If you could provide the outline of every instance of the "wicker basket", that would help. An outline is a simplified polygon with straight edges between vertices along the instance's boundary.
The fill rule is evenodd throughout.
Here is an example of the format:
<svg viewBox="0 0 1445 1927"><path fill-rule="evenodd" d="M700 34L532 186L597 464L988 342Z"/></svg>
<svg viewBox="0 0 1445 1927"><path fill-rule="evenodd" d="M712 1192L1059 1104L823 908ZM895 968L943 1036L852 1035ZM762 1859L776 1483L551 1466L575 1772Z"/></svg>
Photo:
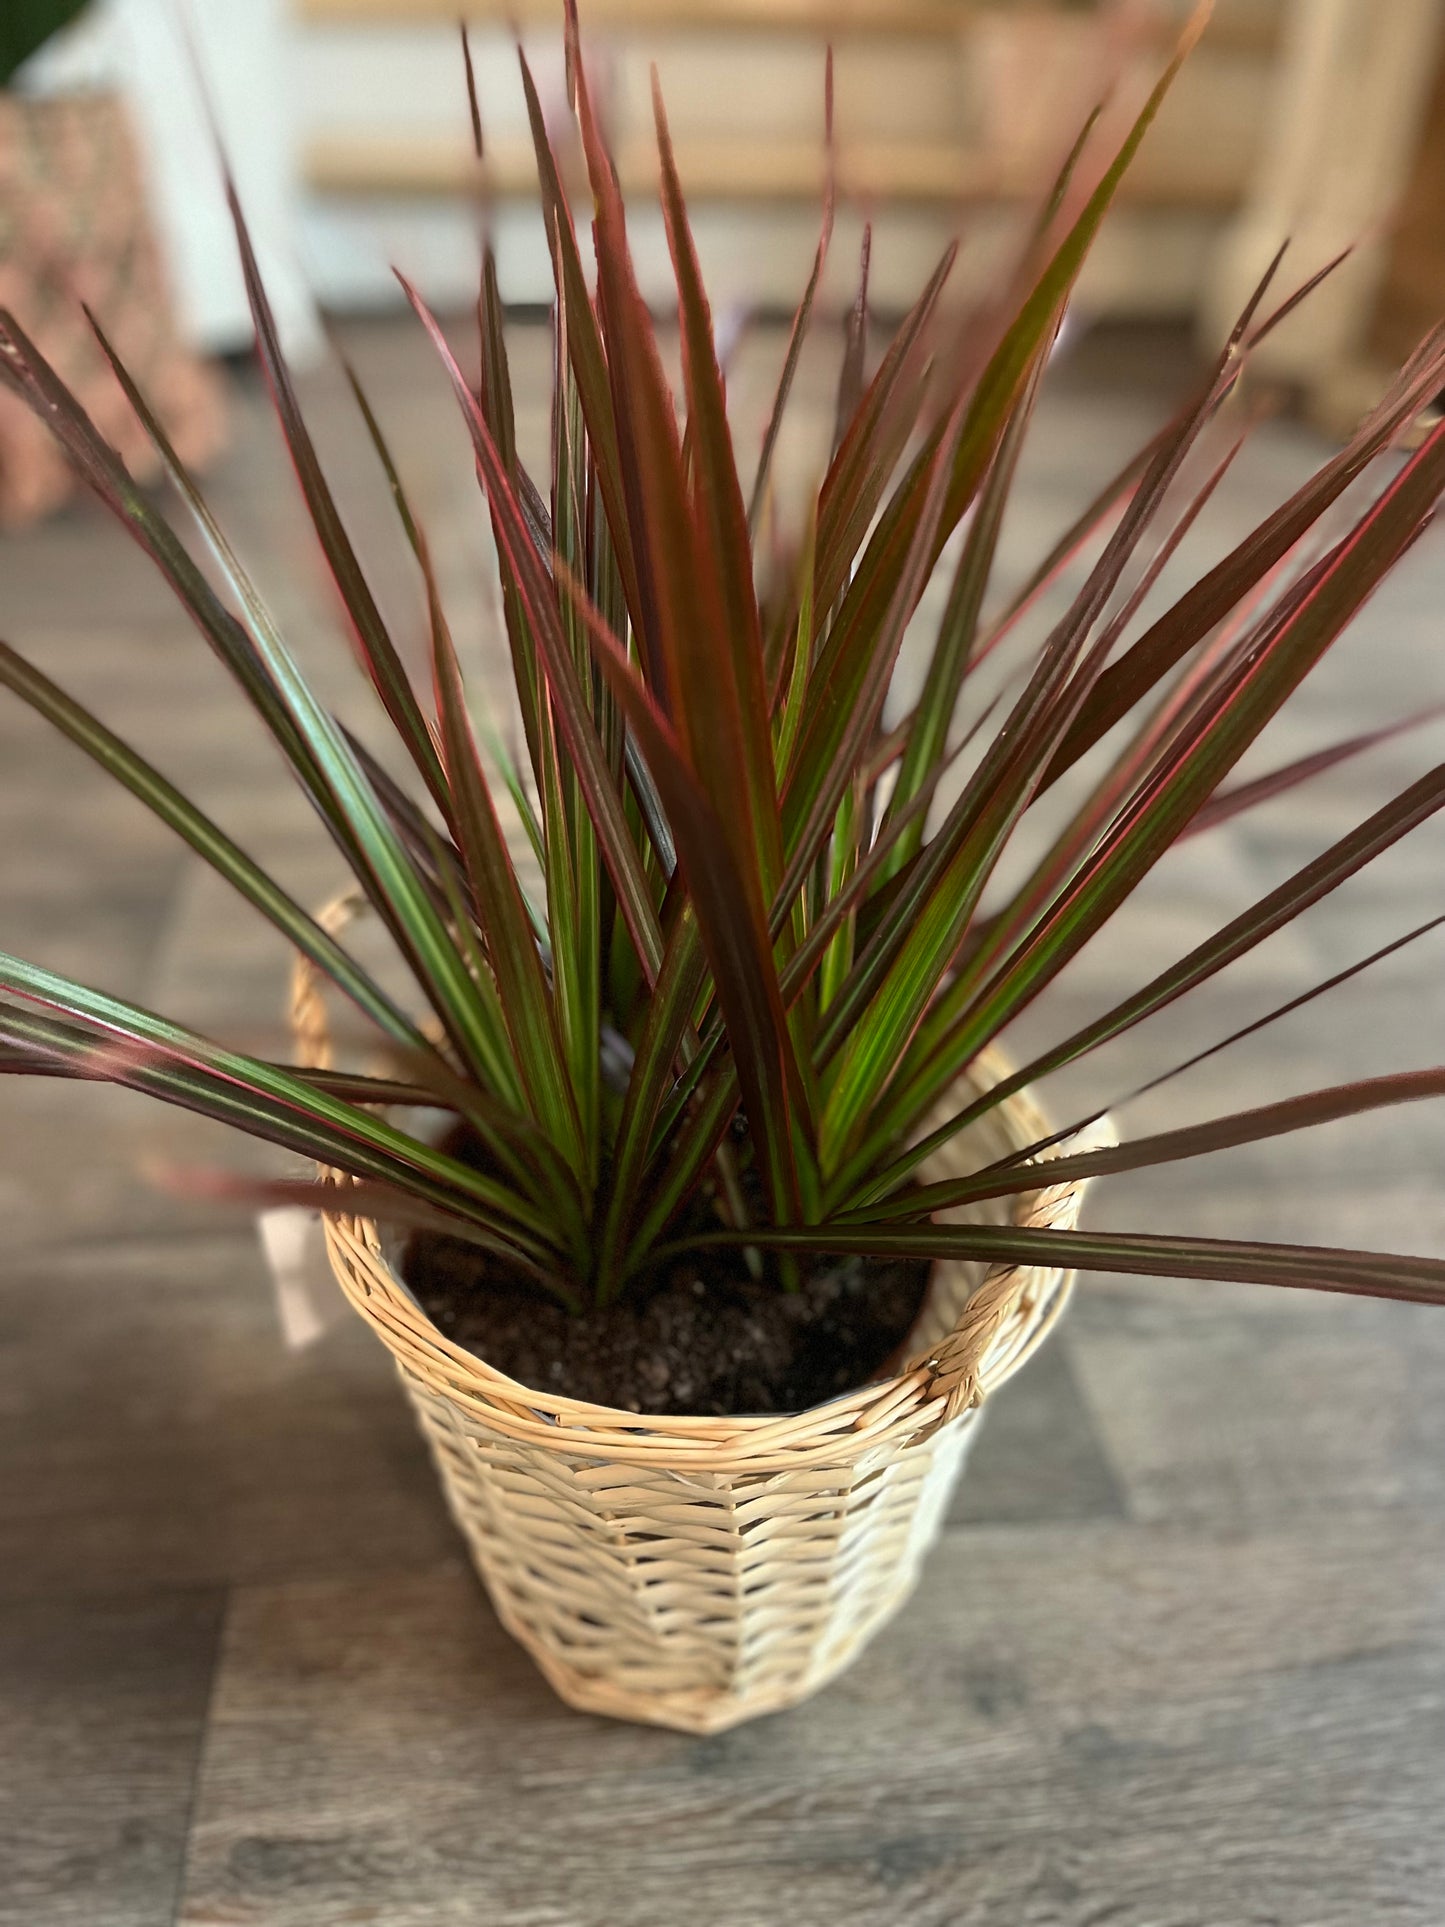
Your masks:
<svg viewBox="0 0 1445 1927"><path fill-rule="evenodd" d="M447 1499L501 1620L568 1704L584 1710L705 1735L799 1702L843 1670L908 1597L945 1512L985 1398L1026 1361L1060 1316L1073 1279L1059 1271L939 1264L900 1371L796 1415L714 1418L641 1416L523 1387L448 1340L417 1306L371 1220L328 1216L326 1243L344 1293L392 1353L438 1469ZM1029 1103L1015 1097L986 1116L964 1152L953 1146L929 1168L939 1176L1034 1142L1045 1128ZM303 1062L328 1065L332 1054L320 984L306 962L298 968L293 1014ZM1066 1229L1076 1221L1082 1187L1062 1184L976 1215Z"/></svg>

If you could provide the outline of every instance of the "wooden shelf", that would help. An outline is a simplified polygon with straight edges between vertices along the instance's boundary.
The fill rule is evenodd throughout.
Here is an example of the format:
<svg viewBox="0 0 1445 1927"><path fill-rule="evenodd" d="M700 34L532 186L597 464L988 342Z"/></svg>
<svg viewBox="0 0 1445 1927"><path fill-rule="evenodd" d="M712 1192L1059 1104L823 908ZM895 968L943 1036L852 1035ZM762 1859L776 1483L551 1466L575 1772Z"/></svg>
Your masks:
<svg viewBox="0 0 1445 1927"><path fill-rule="evenodd" d="M854 34L954 38L965 29L969 15L987 10L987 0L582 0L583 29L647 33L664 29L709 32L812 33L822 38ZM413 26L423 24L453 25L460 15L475 23L559 28L561 16L560 0L292 0L299 20L319 25ZM1222 0L1204 45L1213 51L1267 54L1277 46L1283 9L1278 0Z"/></svg>
<svg viewBox="0 0 1445 1927"><path fill-rule="evenodd" d="M840 0L581 0L583 30L644 31L681 28L700 31L815 32L819 34L871 32L911 36L955 36L973 7L967 0ZM314 23L391 25L454 24L460 15L472 22L561 28L561 0L296 0L298 17Z"/></svg>
<svg viewBox="0 0 1445 1927"><path fill-rule="evenodd" d="M1040 189L1037 177L1014 177L985 155L944 144L881 142L843 145L837 158L840 191L859 200L944 206L1033 199ZM327 194L425 196L466 194L475 190L479 174L465 143L450 137L422 135L388 136L338 134L314 137L305 150L305 176L310 188ZM693 140L677 143L679 171L691 199L766 204L817 200L822 188L824 162L814 142ZM1244 168L1228 154L1189 157L1189 164L1162 156L1152 162L1146 151L1120 193L1133 206L1215 211L1236 205L1244 188ZM490 191L503 198L535 199L535 165L529 143L496 141L490 150ZM626 194L645 197L656 189L658 167L655 147L648 140L623 140L617 154L618 171Z"/></svg>
<svg viewBox="0 0 1445 1927"><path fill-rule="evenodd" d="M340 135L314 138L306 148L306 177L312 188L333 193L460 194L474 189L480 177L466 145L446 136L385 137ZM818 198L823 184L822 158L817 143L702 141L678 141L678 167L690 197L774 203ZM840 186L847 191L873 193L892 200L935 202L996 196L1001 188L994 171L954 148L910 144L853 148L839 155ZM493 192L507 198L535 198L535 163L530 143L495 141L490 148L487 179ZM657 187L658 167L656 147L644 141L622 141L617 152L618 171L626 194L647 196Z"/></svg>

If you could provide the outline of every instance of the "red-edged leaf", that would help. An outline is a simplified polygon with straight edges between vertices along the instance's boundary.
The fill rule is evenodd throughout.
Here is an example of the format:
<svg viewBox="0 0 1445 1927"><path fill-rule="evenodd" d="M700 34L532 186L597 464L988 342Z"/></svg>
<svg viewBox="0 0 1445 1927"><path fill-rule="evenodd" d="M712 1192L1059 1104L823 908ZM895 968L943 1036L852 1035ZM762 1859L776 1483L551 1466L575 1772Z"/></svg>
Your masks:
<svg viewBox="0 0 1445 1927"><path fill-rule="evenodd" d="M1248 589L1283 561L1367 467L1445 386L1445 330L1429 339L1352 439L1312 480L1192 586L1099 680L1054 759L1043 786L1051 785L1178 663L1200 639L1231 613Z"/></svg>
<svg viewBox="0 0 1445 1927"><path fill-rule="evenodd" d="M1249 781L1224 789L1207 803L1185 829L1186 837L1214 828L1374 748L1445 717L1445 704L1437 704L1374 730L1355 735Z"/></svg>
<svg viewBox="0 0 1445 1927"><path fill-rule="evenodd" d="M401 739L438 806L445 811L448 799L437 750L403 665L389 635L327 483L299 406L234 183L226 172L225 188L254 325L259 358L307 509L353 631L360 659ZM100 340L119 375L121 371L102 336Z"/></svg>
<svg viewBox="0 0 1445 1927"><path fill-rule="evenodd" d="M827 1052L848 1034L847 1063L838 1073L831 1105L839 1132L850 1114L855 1128L860 1094L898 1058L955 951L1014 821L1049 779L1044 770L1097 683L1108 654L1203 499L1198 498L1123 608L1092 644L1072 682L1064 686L1092 622L1101 615L1130 555L1199 432L1227 397L1239 375L1251 326L1280 261L1277 255L1243 312L1208 382L1159 442L1147 470L1086 586L1047 643L1029 684L934 839L897 888L820 1042ZM967 1006L1004 945L1065 874L1077 844L1083 848L1118 799L1119 779L1135 772L1140 751L1149 747L1148 728L1096 793L1097 810L1086 810L1069 827L1024 893L1018 913L1005 915L928 1021L928 1039L918 1038L916 1056ZM1323 563L1286 597L1275 617L1272 637L1294 636L1330 578ZM1244 658L1234 699L1198 710L1194 735L1180 738L1186 747L1221 710L1236 719L1257 707ZM929 1084L957 1060L935 1058ZM1418 535L1419 516L1390 561ZM909 996L890 995L906 977ZM1177 821L1155 855L1179 834ZM858 1024L870 996L868 1022ZM1273 712L1265 697L1260 717Z"/></svg>
<svg viewBox="0 0 1445 1927"><path fill-rule="evenodd" d="M842 1221L875 1223L903 1218L917 1219L938 1211L1037 1189L1042 1171L1051 1185L1143 1169L1252 1144L1374 1110L1445 1096L1445 1066L1397 1073L1312 1092L1209 1121L1107 1147L1050 1158L1045 1165L1022 1163L1025 1154L968 1176L912 1187L843 1216Z"/></svg>
<svg viewBox="0 0 1445 1927"><path fill-rule="evenodd" d="M741 723L736 689L727 700L720 582L715 554L695 540L675 410L649 315L633 273L620 186L593 110L572 22L569 26L569 48L578 117L595 206L594 233L598 266L598 305L606 348L625 501L641 599L637 639L649 689L686 746L697 773L702 774L694 732L702 695L691 686L690 673L700 672L726 704L719 721L723 757L735 782L742 769Z"/></svg>
<svg viewBox="0 0 1445 1927"><path fill-rule="evenodd" d="M1223 636L1208 646L1193 672L1124 747L1114 763L1064 823L1059 834L1026 883L991 922L986 933L970 930L976 941L970 960L970 971L978 975L1006 953L1061 888L1181 728L1181 719L1199 699L1200 686L1228 654L1229 644ZM1125 631L1244 445L1240 436L1186 504L1119 609L1090 648L1090 659L1102 662ZM1002 778L989 771L979 785L984 793L1001 791ZM901 894L889 907L889 915L901 921L907 917ZM1152 490L1147 476L1135 500L1146 506ZM923 869L919 864L919 875L905 880L905 887L916 887ZM1048 751L1034 750L1034 769ZM943 1018L951 1004L943 999L937 1016ZM940 833L939 849L946 846L946 836Z"/></svg>
<svg viewBox="0 0 1445 1927"><path fill-rule="evenodd" d="M82 406L11 315L0 311L0 377L57 437L77 474L158 569L221 662L235 678L274 739L347 860L360 869L362 862L359 850L307 740L280 695L252 639L221 601L172 527L138 487Z"/></svg>
<svg viewBox="0 0 1445 1927"><path fill-rule="evenodd" d="M997 649L1098 538L1108 532L1109 524L1124 512L1148 466L1168 436L1178 428L1177 416L1096 495L1086 509L1078 516L992 620L984 628L971 658L974 664L983 662Z"/></svg>
<svg viewBox="0 0 1445 1927"><path fill-rule="evenodd" d="M546 884L555 1008L589 1153L588 1182L595 1185L600 1165L602 968L605 929L610 929L612 911L604 902L603 873L591 821L574 772L564 753L549 694L539 710L541 760L539 789L546 832L539 853ZM552 524L556 549L569 566L588 576L593 558L587 544L586 503L589 464L582 413L566 344L565 296L554 330ZM600 737L616 731L610 699L599 701L585 634L564 608L564 630L585 689L591 692Z"/></svg>
<svg viewBox="0 0 1445 1927"><path fill-rule="evenodd" d="M574 1095L567 1074L549 990L519 884L472 735L457 658L433 585L429 583L434 670L447 776L454 798L454 815L497 982L500 1009L511 1038L514 1059L533 1114L576 1171L583 1171L587 1162Z"/></svg>
<svg viewBox="0 0 1445 1927"><path fill-rule="evenodd" d="M1429 919L1349 965L1159 1073L1119 1099L1097 1108L1092 1114L1050 1134L1039 1146L1040 1153L1060 1144L1141 1097L1190 1072L1195 1067L1302 1008L1427 935L1445 926L1445 912ZM899 1170L868 1186L866 1197L856 1200L860 1203L884 1194L915 1167L915 1160L901 1161Z"/></svg>
<svg viewBox="0 0 1445 1927"><path fill-rule="evenodd" d="M810 275L793 319L780 375L762 440L760 454L748 505L747 520L750 535L756 532L769 484L774 453L826 262L833 228L835 204L835 176L833 130L833 52L830 45L826 55L825 82L825 125L828 162L825 182L821 232Z"/></svg>
<svg viewBox="0 0 1445 1927"><path fill-rule="evenodd" d="M618 1126L597 1268L597 1292L602 1303L612 1296L621 1281L621 1260L633 1223L656 1120L672 1083L674 1066L691 1025L692 1013L706 980L706 956L692 911L685 909L671 930L658 982L649 999Z"/></svg>
<svg viewBox="0 0 1445 1927"><path fill-rule="evenodd" d="M398 1230L433 1232L488 1252L518 1266L574 1313L582 1310L582 1299L562 1282L555 1268L520 1256L510 1246L460 1214L425 1203L396 1186L369 1180L255 1180L212 1168L162 1165L154 1173L155 1180L169 1192L218 1204L236 1203L250 1209L283 1207L312 1211L328 1217L369 1218Z"/></svg>
<svg viewBox="0 0 1445 1927"><path fill-rule="evenodd" d="M755 1146L767 1184L771 1209L783 1221L795 1219L801 1204L792 1138L802 1098L767 932L755 895L734 861L728 839L673 732L617 640L608 633L580 586L564 576L562 585L586 619L596 659L639 742L667 808L700 935L710 963Z"/></svg>
<svg viewBox="0 0 1445 1927"><path fill-rule="evenodd" d="M842 1154L897 1065L960 946L1007 839L1035 794L1039 776L1076 707L1133 611L1134 597L1091 642L1091 627L1102 617L1147 524L1163 502L1189 450L1227 395L1237 374L1231 353L1226 353L1171 436L1163 441L1083 590L1048 639L1028 683L932 840L901 880L819 1038L824 1057L839 1054L822 1129L831 1160ZM1153 577L1147 569L1135 595L1146 594ZM1174 540L1193 517L1187 510Z"/></svg>
<svg viewBox="0 0 1445 1927"><path fill-rule="evenodd" d="M334 718L321 707L292 657L269 610L142 395L129 380L125 389L171 480L195 518L244 611L251 639L277 694L304 741L329 794L356 847L353 868L434 1007L462 1060L485 1078L492 1063L485 1013L452 932L438 913L428 876L420 872Z"/></svg>
<svg viewBox="0 0 1445 1927"><path fill-rule="evenodd" d="M1206 708L1191 738L1125 814L1114 832L1015 957L976 999L974 1022L991 1027L1006 1010L1011 1015L1064 965L1172 845L1181 829L1365 602L1407 547L1445 484L1445 428L1438 428L1350 535L1312 573L1307 588L1263 634L1221 701Z"/></svg>
<svg viewBox="0 0 1445 1927"><path fill-rule="evenodd" d="M679 294L688 427L693 447L692 503L697 561L688 571L681 621L668 630L670 671L678 687L673 712L714 801L742 802L751 818L752 855L760 873L761 903L769 899L781 872L781 843L760 621L753 585L749 533L727 417L723 380L717 361L710 313L687 217L660 91L654 74L654 110L662 170L663 209ZM709 571L697 565L710 553L723 618L719 635L709 636L697 610ZM677 558L688 568L685 548Z"/></svg>
<svg viewBox="0 0 1445 1927"><path fill-rule="evenodd" d="M529 1253L535 1261L556 1244L557 1218L516 1192L366 1111L305 1082L297 1072L225 1049L134 1005L0 954L0 990L55 1017L0 1004L0 1036L13 1047L35 1050L79 1066L79 1074L133 1087L353 1175L397 1185L425 1201L466 1216L511 1249ZM89 1044L77 1045L77 1029L91 1032Z"/></svg>
<svg viewBox="0 0 1445 1927"><path fill-rule="evenodd" d="M840 366L836 398L832 453L835 458L850 425L857 415L863 398L868 338L869 301L872 243L872 224L866 219L861 230L857 292L844 324L844 350Z"/></svg>
<svg viewBox="0 0 1445 1927"><path fill-rule="evenodd" d="M8 1040L0 1045L0 1074L53 1075L80 1081L105 1081L91 1065L95 1049L94 1035L79 1025L68 1025L57 1019L34 1020L18 1008L0 1001L0 1033ZM297 1067L258 1058L265 1069L290 1075L309 1088L354 1105L393 1108L446 1106L438 1091L428 1084L313 1067ZM40 1027L29 1042L20 1042L27 1021L36 1021ZM62 1048L73 1053L61 1058Z"/></svg>
<svg viewBox="0 0 1445 1927"><path fill-rule="evenodd" d="M878 610L866 654L860 654L858 684L835 702L833 688L820 659L809 682L810 695L817 689L783 801L787 869L777 895L782 906L790 904L830 830L839 803L874 733L906 628L931 566L935 534L948 483L948 468L960 421L956 414L953 426L939 441L926 474L927 486L903 561L889 597ZM828 719L817 732L812 726L826 713Z"/></svg>
<svg viewBox="0 0 1445 1927"><path fill-rule="evenodd" d="M494 507L499 555L515 580L528 621L539 648L559 722L618 897L618 903L649 984L655 982L664 949L648 883L631 837L587 700L563 632L554 585L532 543L521 508L487 424L434 316L404 277L401 284L442 359L470 431L483 481Z"/></svg>
<svg viewBox="0 0 1445 1927"><path fill-rule="evenodd" d="M1445 1261L1329 1247L1169 1236L1026 1229L1018 1226L931 1225L864 1227L825 1225L800 1229L762 1226L742 1232L722 1231L689 1240L688 1247L753 1244L788 1251L939 1261L953 1259L1005 1265L1263 1285L1391 1298L1421 1303L1445 1303ZM655 1255L658 1262L672 1254L666 1246Z"/></svg>
<svg viewBox="0 0 1445 1927"><path fill-rule="evenodd" d="M1441 764L1180 960L1105 1013L1002 1080L938 1128L887 1175L894 1178L954 1136L999 1102L1116 1038L1219 973L1345 882L1414 828L1445 808L1445 766ZM908 1091L907 1114L921 1116L933 1103L938 1091L931 1078ZM940 1040L935 1047L935 1064L959 1065L963 1046L957 1036Z"/></svg>
<svg viewBox="0 0 1445 1927"><path fill-rule="evenodd" d="M616 552L616 561L633 627L642 628L642 602L622 475L618 433L605 354L579 251L569 205L531 71L519 47L521 73L559 295L565 302L568 342L596 467L597 481Z"/></svg>
<svg viewBox="0 0 1445 1927"><path fill-rule="evenodd" d="M1214 0L1201 0L1186 24L1172 58L1106 169L1054 250L986 366L973 393L973 405L955 457L954 479L940 528L940 549L971 501L1041 346L1054 327L1119 187L1187 57L1207 25ZM1067 162L1061 179L1067 188L1078 157L1076 149Z"/></svg>
<svg viewBox="0 0 1445 1927"><path fill-rule="evenodd" d="M425 1041L414 1024L345 950L223 831L122 740L6 644L0 640L0 681L81 748L157 815L394 1039L425 1051Z"/></svg>
<svg viewBox="0 0 1445 1927"><path fill-rule="evenodd" d="M847 427L826 476L818 499L817 598L820 608L830 607L843 587L849 565L869 527L897 461L916 426L925 391L923 359L927 331L956 257L956 246L951 244L934 270L917 301L897 329L858 407L850 414ZM857 324L849 345L853 359L861 358L863 333ZM845 384L852 361L845 360Z"/></svg>
<svg viewBox="0 0 1445 1927"><path fill-rule="evenodd" d="M972 663L979 622L1012 484L1047 363L1040 357L1007 427L976 504L938 629L923 688L912 716L887 816L894 819L918 793L928 772L942 757L964 679ZM920 820L900 845L892 868L898 868L921 848L924 827Z"/></svg>

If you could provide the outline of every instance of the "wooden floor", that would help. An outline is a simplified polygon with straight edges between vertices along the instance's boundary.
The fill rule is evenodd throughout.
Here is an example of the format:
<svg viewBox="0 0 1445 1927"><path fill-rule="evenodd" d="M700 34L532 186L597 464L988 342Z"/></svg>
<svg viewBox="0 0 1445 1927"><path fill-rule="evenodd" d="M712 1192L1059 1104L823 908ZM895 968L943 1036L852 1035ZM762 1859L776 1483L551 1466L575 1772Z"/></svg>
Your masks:
<svg viewBox="0 0 1445 1927"><path fill-rule="evenodd" d="M704 1742L565 1712L501 1631L462 1558L383 1354L354 1322L300 1353L284 1349L253 1226L150 1188L146 1163L246 1155L213 1132L94 1087L0 1087L0 1222L0 1920L7 1927L674 1927L1375 1927L1440 1927L1445 1898L1445 1313L1230 1288L1092 1280L1054 1343L998 1401L918 1597L843 1681L807 1708ZM285 955L253 917L44 726L9 701L0 706L0 943L250 1044L279 1048ZM84 509L0 550L0 630L152 752L309 899L337 882L327 850L213 663L120 536ZM1091 1200L1091 1222L1445 1250L1445 1116L1426 1106L1115 1186ZM1440 755L1441 731L1398 743L1248 823L1180 851L1030 1034L1070 1021L1189 945ZM1130 1129L1443 1054L1445 945L1427 943L1125 1114ZM1441 906L1445 839L1429 830L1175 1018L1143 1028L1053 1102L1116 1094ZM1156 342L1088 349L1062 376L1041 420L1003 560L1014 573L1159 414L1181 370ZM1445 693L1445 534L1431 534L1272 738L1266 764ZM412 331L358 328L353 345L430 516L469 646L496 651L479 516L450 402ZM293 485L252 391L212 493L327 689L349 687L344 645L308 557ZM354 426L330 377L312 382L322 435L390 604L414 627L412 594ZM1233 497L1204 518L1193 554L1213 554L1324 456L1303 430L1275 426L1245 455ZM737 379L740 435L754 433L777 341L749 344ZM524 438L543 433L544 343L520 335ZM801 387L805 428L826 422L827 369L809 365ZM788 453L800 476L817 453L805 432Z"/></svg>

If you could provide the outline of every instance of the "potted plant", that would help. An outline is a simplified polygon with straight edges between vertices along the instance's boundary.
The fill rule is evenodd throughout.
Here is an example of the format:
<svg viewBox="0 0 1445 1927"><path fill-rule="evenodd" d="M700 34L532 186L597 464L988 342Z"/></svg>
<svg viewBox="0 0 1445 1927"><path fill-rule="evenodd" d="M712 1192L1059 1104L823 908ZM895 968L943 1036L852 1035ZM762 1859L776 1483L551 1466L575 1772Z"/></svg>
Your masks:
<svg viewBox="0 0 1445 1927"><path fill-rule="evenodd" d="M995 1042L1174 847L1359 746L1241 785L1230 772L1430 519L1445 482L1445 427L1400 465L1387 456L1445 383L1445 331L1426 341L1376 412L1302 490L1141 627L1135 619L1230 455L1190 478L1254 347L1288 308L1262 288L1196 391L1002 609L982 616L1002 514L1056 331L1087 248L1190 39L1112 158L1072 153L1004 300L959 334L939 309L946 259L865 380L862 289L846 341L837 445L795 551L766 568L754 555L770 460L828 239L798 312L757 472L744 481L660 100L662 202L677 275L684 427L632 272L623 207L568 19L572 82L596 214L593 292L530 75L522 63L557 283L552 477L540 488L519 464L495 266L483 269L481 381L472 387L419 296L410 297L452 384L491 517L526 752L522 770L479 754L426 538L370 408L356 389L416 560L434 687L425 699L382 621L302 420L234 193L231 198L262 359L311 518L411 780L404 783L324 709L134 381L116 370L230 588L223 599L17 322L0 324L0 373L51 425L84 478L153 559L266 725L355 880L350 896L314 919L103 723L6 646L0 679L110 769L294 942L299 1068L244 1056L97 989L0 957L0 1030L7 1068L111 1079L235 1125L318 1163L321 1177L215 1189L318 1204L344 1291L394 1355L497 1610L570 1702L702 1732L796 1701L842 1667L907 1594L986 1395L1047 1332L1076 1268L1445 1300L1445 1261L1379 1253L1076 1229L1083 1183L1444 1091L1440 1068L1325 1089L1119 1146L1078 1120L1051 1132L1030 1105L1029 1086L1203 985L1445 804L1438 767L1159 975L1016 1068ZM884 700L906 627L938 568L948 583L917 704L885 723ZM384 988L347 933L362 908L406 962L414 997ZM369 1061L337 1066L324 993L340 993L377 1041ZM1088 551L1087 580L1030 648L1021 616ZM1019 650L1020 675L992 714L976 695L978 664L1002 647ZM1014 832L1055 785L1070 786L1052 838L1023 861ZM505 790L543 878L529 897L501 823Z"/></svg>
<svg viewBox="0 0 1445 1927"><path fill-rule="evenodd" d="M146 480L159 477L160 465L113 380L80 310L82 302L99 314L128 364L145 383L183 459L202 466L220 446L223 424L220 390L212 371L187 348L175 328L138 148L124 100L111 87L92 84L29 88L30 63L86 12L86 0L8 0L0 13L0 303L46 340L49 353L105 433ZM73 488L71 471L44 427L8 396L0 396L0 527L27 524L61 505Z"/></svg>

